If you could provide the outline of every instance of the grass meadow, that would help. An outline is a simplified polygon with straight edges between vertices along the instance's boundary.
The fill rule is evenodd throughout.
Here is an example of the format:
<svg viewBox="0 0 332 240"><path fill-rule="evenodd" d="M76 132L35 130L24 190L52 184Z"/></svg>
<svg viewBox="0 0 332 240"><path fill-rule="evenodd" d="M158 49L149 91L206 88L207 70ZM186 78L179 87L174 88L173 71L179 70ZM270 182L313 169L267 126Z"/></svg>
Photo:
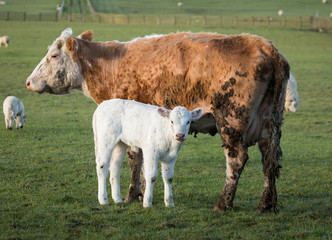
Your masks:
<svg viewBox="0 0 332 240"><path fill-rule="evenodd" d="M0 239L332 239L332 186L332 76L332 33L322 34L317 32L285 28L254 27L240 28L162 26L120 25L79 23L10 22L0 21L0 35L8 34L11 40L8 48L0 48L0 101L9 95L15 95L23 101L28 118L23 129L7 131L3 119L0 123ZM180 152L175 169L173 191L176 208L165 208L163 201L163 186L160 174L155 184L153 208L144 210L141 202L116 205L112 202L109 206L99 206L97 198L97 178L95 169L94 148L91 121L96 104L80 92L74 91L71 95L59 96L29 92L25 87L25 80L46 53L47 47L69 25L77 35L88 29L94 30L96 41L118 40L123 41L154 33L160 34L179 31L208 31L229 34L246 32L263 36L271 40L288 59L291 65L291 70L298 82L298 90L301 100L298 113L285 113L281 142L283 153L281 176L277 182L278 198L282 206L279 213L260 214L256 212L264 182L258 147L250 148L249 159L241 177L233 209L222 213L212 211L225 182L225 158L222 150L220 137L199 134L197 138L190 136ZM126 159L121 170L122 197L126 197L131 173Z"/></svg>

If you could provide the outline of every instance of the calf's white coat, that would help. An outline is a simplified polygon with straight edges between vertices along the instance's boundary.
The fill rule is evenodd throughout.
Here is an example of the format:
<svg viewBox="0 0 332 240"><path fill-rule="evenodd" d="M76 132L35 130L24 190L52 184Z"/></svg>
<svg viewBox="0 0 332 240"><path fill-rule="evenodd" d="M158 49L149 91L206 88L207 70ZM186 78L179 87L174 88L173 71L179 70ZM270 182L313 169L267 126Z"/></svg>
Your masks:
<svg viewBox="0 0 332 240"><path fill-rule="evenodd" d="M146 181L146 187L143 202L143 207L151 207L153 186L158 174L158 161L161 161L162 174L164 185L164 198L165 206L174 206L172 191L172 181L174 174L174 167L178 153L184 141L187 137L191 122L199 119L203 115L204 111L201 107L189 112L185 107L178 106L172 110L128 100L116 99L101 102L93 116L93 126L95 146L96 162L96 167L98 179L98 200L101 205L108 204L106 185L107 172L110 171L110 181L112 193L112 197L115 203L123 203L120 192L120 170L124 157L126 149L129 145L133 149L141 148L143 152L144 165L144 173Z"/></svg>
<svg viewBox="0 0 332 240"><path fill-rule="evenodd" d="M23 104L17 97L13 96L9 96L4 100L3 105L3 112L5 116L6 129L12 129L14 118L16 121L16 128L23 128L24 123L26 119L26 115L24 115L24 106Z"/></svg>
<svg viewBox="0 0 332 240"><path fill-rule="evenodd" d="M290 77L287 84L286 94L285 101L285 110L287 111L296 112L298 111L299 99L298 93L297 90L297 83L295 78L291 72L290 73Z"/></svg>

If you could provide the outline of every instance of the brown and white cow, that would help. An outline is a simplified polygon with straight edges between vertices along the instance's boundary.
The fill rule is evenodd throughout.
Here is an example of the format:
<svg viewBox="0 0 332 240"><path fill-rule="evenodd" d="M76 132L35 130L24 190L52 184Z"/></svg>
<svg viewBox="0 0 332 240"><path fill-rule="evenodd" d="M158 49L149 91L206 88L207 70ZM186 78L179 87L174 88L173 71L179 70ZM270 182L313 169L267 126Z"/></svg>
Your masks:
<svg viewBox="0 0 332 240"><path fill-rule="evenodd" d="M277 196L275 180L279 175L279 159L281 155L280 142L286 86L289 75L289 66L287 61L270 42L261 37L245 34L228 36L211 33L193 33L187 32L138 38L128 42L91 42L93 34L90 30L77 37L73 37L71 29L67 29L54 41L46 55L27 79L26 84L27 88L38 93L69 94L72 89L78 89L91 98L98 104L107 99L117 98L130 99L171 109L179 104L191 110L200 107L204 108L205 114L201 119L191 125L191 133L203 132L213 135L219 132L223 142L224 151L227 159L226 183L214 210L225 210L232 207L239 178L248 158L248 148L258 142L262 157L263 170L265 177L264 191L257 210L263 212L277 209ZM137 199L141 192L139 179L142 162L142 154L129 153L132 177L127 200Z"/></svg>

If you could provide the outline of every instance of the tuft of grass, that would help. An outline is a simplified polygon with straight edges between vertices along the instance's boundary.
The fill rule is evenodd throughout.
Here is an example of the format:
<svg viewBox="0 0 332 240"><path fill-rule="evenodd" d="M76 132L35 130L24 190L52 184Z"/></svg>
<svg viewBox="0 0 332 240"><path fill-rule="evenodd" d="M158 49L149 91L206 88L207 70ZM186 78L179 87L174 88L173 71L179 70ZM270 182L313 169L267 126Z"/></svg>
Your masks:
<svg viewBox="0 0 332 240"><path fill-rule="evenodd" d="M0 100L4 100L7 95L15 95L23 101L28 118L23 129L6 131L4 121L0 127L0 239L95 239L100 238L125 239L331 239L331 198L332 122L331 67L332 57L329 52L332 35L284 28L251 27L247 28L194 27L168 26L114 25L81 23L0 22L0 29L11 37L9 48L0 48ZM69 25L76 35L90 28L95 32L94 41L107 41L114 40L127 41L136 37L154 33L165 34L178 31L204 31L234 34L245 32L260 35L272 41L291 63L291 70L298 82L298 89L301 100L298 113L286 113L282 130L282 145L283 155L281 176L277 183L278 199L283 206L278 214L256 214L264 182L258 147L250 147L249 160L241 177L233 209L219 213L211 211L224 185L226 165L220 137L199 134L197 138L190 136L182 149L176 164L173 185L175 208L165 208L163 201L163 185L160 175L155 183L153 208L144 210L141 202L116 205L111 201L110 206L99 206L97 199L97 179L95 171L94 148L91 120L96 104L78 91L66 96L40 95L28 91L25 87L25 80L45 54L48 46ZM125 159L121 172L121 192L124 199L129 185L130 171Z"/></svg>

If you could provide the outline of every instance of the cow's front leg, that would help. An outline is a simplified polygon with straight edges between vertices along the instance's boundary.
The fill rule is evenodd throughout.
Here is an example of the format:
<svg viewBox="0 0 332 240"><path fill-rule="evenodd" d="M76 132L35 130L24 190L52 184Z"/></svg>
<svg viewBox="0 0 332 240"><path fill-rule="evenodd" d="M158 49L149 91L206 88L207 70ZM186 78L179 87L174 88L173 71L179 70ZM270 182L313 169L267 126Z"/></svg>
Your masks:
<svg viewBox="0 0 332 240"><path fill-rule="evenodd" d="M174 203L172 191L172 183L174 175L174 168L176 160L177 159L175 159L168 163L164 162L161 163L162 169L162 174L164 185L164 198L165 206L168 207L173 207L175 206Z"/></svg>
<svg viewBox="0 0 332 240"><path fill-rule="evenodd" d="M142 198L141 183L140 177L143 160L143 156L141 148L138 153L134 152L129 147L127 150L128 158L128 162L130 166L131 170L131 178L128 193L125 199L125 202L139 201Z"/></svg>
<svg viewBox="0 0 332 240"><path fill-rule="evenodd" d="M227 210L229 208L233 207L233 200L234 200L237 187L240 176L246 162L248 158L247 149L241 146L234 148L229 148L225 147L224 151L226 156L227 165L226 170L226 183L217 203L214 208L215 211Z"/></svg>

